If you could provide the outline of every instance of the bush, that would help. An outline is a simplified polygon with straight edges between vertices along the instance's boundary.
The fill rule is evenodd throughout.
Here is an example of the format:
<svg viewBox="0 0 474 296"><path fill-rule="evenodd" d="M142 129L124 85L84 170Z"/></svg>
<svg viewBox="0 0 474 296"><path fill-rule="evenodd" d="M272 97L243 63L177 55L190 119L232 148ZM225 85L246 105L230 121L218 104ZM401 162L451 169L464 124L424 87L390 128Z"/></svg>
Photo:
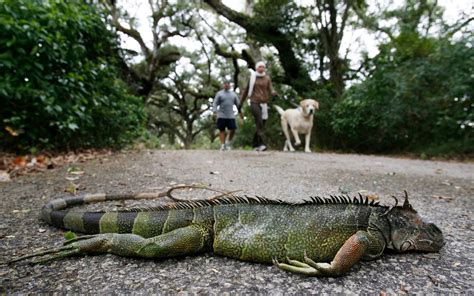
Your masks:
<svg viewBox="0 0 474 296"><path fill-rule="evenodd" d="M0 46L3 50L0 54L0 150L21 151L36 149L72 149L82 147L102 147L121 146L131 141L142 129L144 114L141 99L128 94L125 87L118 77L113 53L117 52L116 37L108 28L98 7L84 4L80 1L57 1L5 0L0 7Z"/></svg>
<svg viewBox="0 0 474 296"><path fill-rule="evenodd" d="M428 151L445 151L436 147L450 147L460 153L474 153L474 120L473 105L474 78L472 71L474 55L466 40L452 43L445 39L423 38L413 35L400 35L393 43L381 47L381 52L374 62L374 71L371 77L359 84L351 87L344 95L344 99L333 108L331 124L336 136L340 138L343 148L360 152L385 152L408 151L419 152Z"/></svg>

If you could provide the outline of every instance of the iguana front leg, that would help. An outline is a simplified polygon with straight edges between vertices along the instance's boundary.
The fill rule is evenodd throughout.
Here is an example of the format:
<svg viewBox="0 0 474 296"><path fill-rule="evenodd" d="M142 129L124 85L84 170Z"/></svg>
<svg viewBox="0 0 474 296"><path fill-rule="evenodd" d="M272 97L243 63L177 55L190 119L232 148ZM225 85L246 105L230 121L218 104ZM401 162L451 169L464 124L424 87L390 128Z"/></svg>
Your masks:
<svg viewBox="0 0 474 296"><path fill-rule="evenodd" d="M38 260L33 261L33 263L40 263L66 257L77 254L89 254L110 253L122 256L127 256L149 258L163 258L193 254L210 250L212 243L212 236L211 232L207 227L200 225L191 225L186 227L176 229L167 233L154 237L146 239L138 235L132 234L125 234L109 233L93 235L80 236L67 241L63 247L51 249L46 251L24 256L10 261L13 262L35 257L47 256Z"/></svg>
<svg viewBox="0 0 474 296"><path fill-rule="evenodd" d="M350 237L337 252L331 263L315 262L307 256L305 251L304 258L305 263L294 260L288 260L288 264L279 262L274 259L274 263L282 270L313 276L331 276L335 277L340 276L347 272L350 268L364 257L369 258L374 258L382 253L384 246L384 244L379 241L380 238L371 235L365 231L359 231Z"/></svg>

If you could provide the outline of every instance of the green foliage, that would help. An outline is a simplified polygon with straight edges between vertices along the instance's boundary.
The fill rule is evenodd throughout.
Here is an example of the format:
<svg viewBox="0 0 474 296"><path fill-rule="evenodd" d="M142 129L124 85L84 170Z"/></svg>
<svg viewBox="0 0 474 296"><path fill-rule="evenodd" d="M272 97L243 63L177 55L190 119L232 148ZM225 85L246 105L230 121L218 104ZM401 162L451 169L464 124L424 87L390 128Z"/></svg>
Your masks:
<svg viewBox="0 0 474 296"><path fill-rule="evenodd" d="M409 32L400 35L395 40L380 47L381 52L373 61L373 75L361 83L353 86L346 92L343 102L334 107L332 125L337 137L342 138L343 148L364 152L415 151L431 150L440 152L453 149L460 153L474 153L474 117L473 108L474 78L472 71L474 64L474 54L468 40L453 42L442 38L438 39L425 37L420 37L417 33ZM435 147L446 147L439 150Z"/></svg>
<svg viewBox="0 0 474 296"><path fill-rule="evenodd" d="M70 231L68 231L64 233L64 239L67 241L77 238L77 236L74 232Z"/></svg>
<svg viewBox="0 0 474 296"><path fill-rule="evenodd" d="M284 0L263 0L255 2L254 10L254 18L255 26L261 26L280 30L291 35L296 35L298 32L300 23L302 22L305 16L302 14L301 10L294 1ZM271 39L273 36L269 34L263 37Z"/></svg>
<svg viewBox="0 0 474 296"><path fill-rule="evenodd" d="M81 147L101 147L120 146L129 142L140 132L144 116L141 100L126 93L125 86L117 77L114 56L116 49L116 39L104 22L105 16L98 13L98 7L84 4L80 1L59 1L5 0L0 7L0 48L0 97L1 101L0 118L0 149L15 151L23 151L36 148L61 149L71 149Z"/></svg>

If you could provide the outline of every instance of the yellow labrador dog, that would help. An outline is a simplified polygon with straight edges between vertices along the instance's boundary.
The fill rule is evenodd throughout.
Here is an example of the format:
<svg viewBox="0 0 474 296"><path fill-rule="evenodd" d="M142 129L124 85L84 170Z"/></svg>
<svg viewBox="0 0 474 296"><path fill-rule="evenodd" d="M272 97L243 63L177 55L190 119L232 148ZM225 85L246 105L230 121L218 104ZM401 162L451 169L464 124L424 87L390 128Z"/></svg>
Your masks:
<svg viewBox="0 0 474 296"><path fill-rule="evenodd" d="M300 102L300 107L296 109L290 109L284 110L280 107L275 105L276 110L277 110L281 117L281 125L286 138L285 144L283 150L284 151L295 151L292 145L289 131L288 126L292 133L295 140L295 145L297 146L301 144L299 134L305 134L305 152L311 152L310 148L310 142L311 132L313 125L313 117L315 110L319 109L319 103L312 99L305 99Z"/></svg>

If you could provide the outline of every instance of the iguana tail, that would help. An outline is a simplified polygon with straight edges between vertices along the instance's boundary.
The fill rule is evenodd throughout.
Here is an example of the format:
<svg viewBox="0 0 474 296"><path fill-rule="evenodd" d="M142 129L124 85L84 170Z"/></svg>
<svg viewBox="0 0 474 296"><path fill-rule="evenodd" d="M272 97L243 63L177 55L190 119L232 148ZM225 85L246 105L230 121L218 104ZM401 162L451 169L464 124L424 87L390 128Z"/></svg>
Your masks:
<svg viewBox="0 0 474 296"><path fill-rule="evenodd" d="M72 211L68 210L69 207L97 202L126 200L139 199L153 199L166 196L166 192L163 193L150 193L128 194L107 194L103 193L91 194L87 194L75 196L60 197L53 200L44 205L41 211L41 219L49 224L63 229L67 229L83 233L89 233L91 234L100 233L100 220L107 212L88 212ZM116 212L118 216L116 220L130 220L128 216L133 215L133 212Z"/></svg>

